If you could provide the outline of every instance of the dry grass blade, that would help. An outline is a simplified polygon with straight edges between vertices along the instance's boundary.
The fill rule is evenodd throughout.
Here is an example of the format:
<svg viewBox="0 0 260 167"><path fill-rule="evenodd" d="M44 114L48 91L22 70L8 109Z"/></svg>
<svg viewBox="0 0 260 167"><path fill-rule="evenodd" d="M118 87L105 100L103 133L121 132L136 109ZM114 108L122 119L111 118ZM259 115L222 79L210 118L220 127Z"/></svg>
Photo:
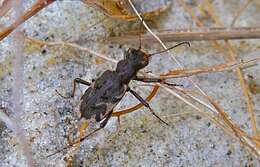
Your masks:
<svg viewBox="0 0 260 167"><path fill-rule="evenodd" d="M18 29L15 33L12 39L12 45L13 49L12 50L14 56L13 61L13 70L12 74L14 82L12 90L12 99L13 107L12 111L13 117L12 119L9 119L9 127L10 129L11 127L15 134L27 162L27 165L31 167L34 166L34 162L30 147L26 138L25 132L22 128L22 123L21 119L24 112L24 105L23 107L24 101L24 68L24 57L23 53L24 47L24 37L21 29ZM22 1L18 0L14 2L14 7L16 19L20 16L23 11L23 5L24 5ZM8 119L7 116L6 119Z"/></svg>

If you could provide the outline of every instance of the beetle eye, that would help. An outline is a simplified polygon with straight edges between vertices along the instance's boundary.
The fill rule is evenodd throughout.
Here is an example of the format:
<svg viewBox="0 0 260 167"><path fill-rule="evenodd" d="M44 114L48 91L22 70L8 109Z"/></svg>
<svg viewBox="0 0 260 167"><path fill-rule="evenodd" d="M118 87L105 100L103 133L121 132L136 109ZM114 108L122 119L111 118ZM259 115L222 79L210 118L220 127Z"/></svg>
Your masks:
<svg viewBox="0 0 260 167"><path fill-rule="evenodd" d="M122 52L124 52L123 55L125 60L127 57L127 53L129 52L125 50Z"/></svg>
<svg viewBox="0 0 260 167"><path fill-rule="evenodd" d="M131 55L132 49L130 47L124 55L124 59L129 59L130 55Z"/></svg>

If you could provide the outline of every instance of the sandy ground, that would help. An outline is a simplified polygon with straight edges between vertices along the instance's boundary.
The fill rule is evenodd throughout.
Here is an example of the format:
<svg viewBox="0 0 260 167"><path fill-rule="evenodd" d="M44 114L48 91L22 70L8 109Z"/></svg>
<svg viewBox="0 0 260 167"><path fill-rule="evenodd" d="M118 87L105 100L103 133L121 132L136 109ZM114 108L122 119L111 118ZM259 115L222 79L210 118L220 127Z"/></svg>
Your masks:
<svg viewBox="0 0 260 167"><path fill-rule="evenodd" d="M115 64L98 59L93 55L74 49L60 46L54 47L40 47L27 41L24 53L24 110L21 115L18 125L25 129L25 133L33 152L33 158L38 166L65 166L72 154L73 166L157 166L247 166L251 164L257 166L257 158L236 140L228 135L214 124L181 101L164 90L160 90L156 96L150 103L153 109L171 125L164 126L145 109L137 111L121 117L121 122L119 126L115 118L111 119L105 129L85 140L73 155L68 149L49 158L45 156L63 147L69 142L65 136L71 131L75 131L78 121L78 110L79 100L86 87L82 86L76 91L76 95L73 99L67 100L62 98L55 93L55 89L64 94L68 94L72 89L73 79L77 77L90 81L106 70L115 68ZM110 19L89 29L89 27L105 17L102 13L79 2L64 1L53 4L26 22L23 26L27 36L48 41L71 41L120 61L123 57L123 53L130 47L138 47L138 45L124 45L112 44L104 40L107 36L129 30L138 28L140 22L132 23ZM202 74L192 78L197 83L212 97L217 100L234 121L243 129L251 134L251 124L247 113L245 101L238 79L233 71L208 74ZM192 67L207 66L224 62L224 55L216 50L207 42L191 42L191 48L181 47L171 51L185 67ZM13 54L12 49L12 38L8 37L0 43L0 100L11 105L12 86L14 78L11 74ZM26 162L14 134L1 122L0 127L0 166L26 166ZM161 19L156 19L152 26L161 28L186 28L195 27L191 19L178 4L174 3ZM247 60L260 56L260 40L236 40L234 45L238 52L239 59ZM228 26L232 20L234 13L243 1L229 1L219 0L213 2L222 21ZM174 61L168 56L158 55L153 58L150 64L144 71L151 71L157 75L177 67ZM257 2L253 2L237 22L235 26L259 26L259 12L260 6ZM145 98L151 88L135 82L130 85ZM255 76L256 82L260 83L259 73L260 69L258 65L244 70L245 75L249 74ZM117 108L122 108L138 102L130 95L126 95ZM163 49L157 44L144 44L143 48L150 53ZM257 118L259 123L260 94L253 96ZM181 84L186 88L192 88L191 84L185 79L175 79L170 82ZM2 24L7 25L12 17L0 18ZM169 47L175 43L167 43ZM16 115L10 111L10 116ZM177 117L173 114L183 114ZM32 3L28 1L28 6Z"/></svg>

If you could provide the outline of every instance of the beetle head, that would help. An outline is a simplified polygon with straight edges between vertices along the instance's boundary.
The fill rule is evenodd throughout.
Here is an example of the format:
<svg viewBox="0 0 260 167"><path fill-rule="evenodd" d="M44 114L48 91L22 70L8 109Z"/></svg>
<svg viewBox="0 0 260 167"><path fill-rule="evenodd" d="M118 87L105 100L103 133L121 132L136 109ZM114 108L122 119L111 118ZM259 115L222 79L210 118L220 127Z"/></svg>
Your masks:
<svg viewBox="0 0 260 167"><path fill-rule="evenodd" d="M126 56L125 58L134 68L138 69L138 70L143 68L147 66L149 62L149 54L146 53L140 49L129 48L127 52L126 51Z"/></svg>

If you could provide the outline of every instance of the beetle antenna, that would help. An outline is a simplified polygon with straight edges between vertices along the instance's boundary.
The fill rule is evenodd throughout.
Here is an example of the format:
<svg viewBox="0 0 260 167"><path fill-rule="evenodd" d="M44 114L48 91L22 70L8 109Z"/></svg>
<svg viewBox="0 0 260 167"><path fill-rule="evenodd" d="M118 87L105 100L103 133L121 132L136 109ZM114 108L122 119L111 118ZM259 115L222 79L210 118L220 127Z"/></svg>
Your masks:
<svg viewBox="0 0 260 167"><path fill-rule="evenodd" d="M190 43L186 41L184 42L182 42L175 45L165 50L157 52L150 54L149 53L149 57L153 56L154 55L166 52L181 45L185 44L189 46L190 48Z"/></svg>

